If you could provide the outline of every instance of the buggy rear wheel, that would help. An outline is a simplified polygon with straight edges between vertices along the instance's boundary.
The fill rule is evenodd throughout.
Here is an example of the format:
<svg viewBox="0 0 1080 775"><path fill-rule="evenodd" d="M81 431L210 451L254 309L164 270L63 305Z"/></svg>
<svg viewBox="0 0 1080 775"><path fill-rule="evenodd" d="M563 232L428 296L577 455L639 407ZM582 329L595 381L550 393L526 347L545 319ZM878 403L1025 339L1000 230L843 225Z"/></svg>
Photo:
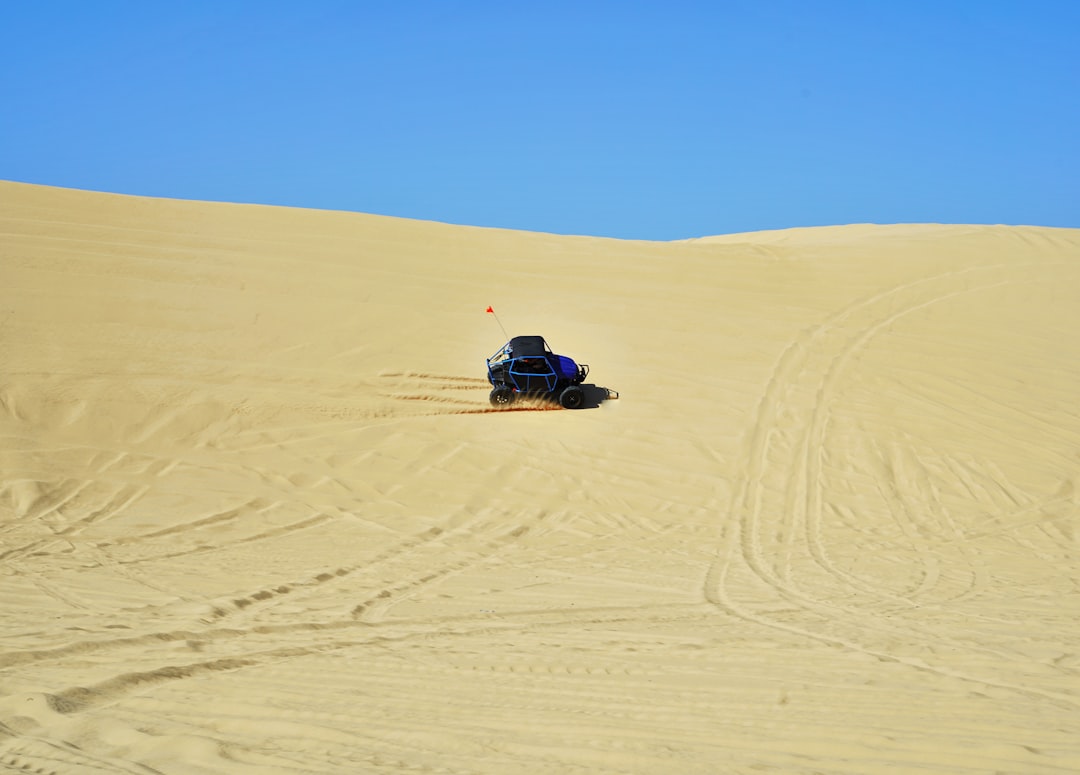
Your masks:
<svg viewBox="0 0 1080 775"><path fill-rule="evenodd" d="M559 397L559 401L562 406L567 409L580 409L584 402L584 392L580 386L572 385L564 389Z"/></svg>
<svg viewBox="0 0 1080 775"><path fill-rule="evenodd" d="M490 403L494 406L500 407L509 405L514 401L515 395L513 389L505 384L495 386L489 396Z"/></svg>

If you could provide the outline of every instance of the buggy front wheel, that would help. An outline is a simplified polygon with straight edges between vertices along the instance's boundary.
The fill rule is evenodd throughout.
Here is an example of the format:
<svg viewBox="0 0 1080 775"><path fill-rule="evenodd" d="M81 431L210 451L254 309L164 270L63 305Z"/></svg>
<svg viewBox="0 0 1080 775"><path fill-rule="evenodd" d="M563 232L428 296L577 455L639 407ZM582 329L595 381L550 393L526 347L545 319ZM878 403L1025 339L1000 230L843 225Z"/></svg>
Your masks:
<svg viewBox="0 0 1080 775"><path fill-rule="evenodd" d="M494 387L489 396L490 403L494 406L501 407L510 405L513 401L515 396L512 388L504 384Z"/></svg>
<svg viewBox="0 0 1080 775"><path fill-rule="evenodd" d="M564 389L559 397L559 401L562 406L567 409L576 409L581 408L584 402L584 392L580 386L572 385Z"/></svg>

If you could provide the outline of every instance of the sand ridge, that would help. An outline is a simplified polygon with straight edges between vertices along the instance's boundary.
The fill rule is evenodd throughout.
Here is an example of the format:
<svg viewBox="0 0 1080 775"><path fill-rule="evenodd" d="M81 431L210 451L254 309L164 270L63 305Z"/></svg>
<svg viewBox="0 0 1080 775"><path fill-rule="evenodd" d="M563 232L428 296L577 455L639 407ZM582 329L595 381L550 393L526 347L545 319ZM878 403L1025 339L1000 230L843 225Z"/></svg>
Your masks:
<svg viewBox="0 0 1080 775"><path fill-rule="evenodd" d="M358 214L149 199L0 182L0 765L27 772L350 773L1073 772L1080 768L1080 689L1077 519L1080 514L1080 230L960 225L838 226L655 243L481 229ZM489 303L512 334L539 334L592 369L588 383L621 395L579 411L491 411L482 361L503 343Z"/></svg>

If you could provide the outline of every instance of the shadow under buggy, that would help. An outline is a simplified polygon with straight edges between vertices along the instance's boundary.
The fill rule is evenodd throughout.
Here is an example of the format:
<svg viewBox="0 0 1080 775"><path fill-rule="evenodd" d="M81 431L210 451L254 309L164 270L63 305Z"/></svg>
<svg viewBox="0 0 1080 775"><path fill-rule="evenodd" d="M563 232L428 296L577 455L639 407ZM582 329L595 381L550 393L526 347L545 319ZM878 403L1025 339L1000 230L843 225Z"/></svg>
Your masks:
<svg viewBox="0 0 1080 775"><path fill-rule="evenodd" d="M553 353L542 336L519 336L511 338L497 353L487 359L488 379L492 386L490 401L494 406L508 406L521 396L556 399L565 409L580 409L585 404L585 393L581 385L588 373L589 366L576 364L571 358Z"/></svg>

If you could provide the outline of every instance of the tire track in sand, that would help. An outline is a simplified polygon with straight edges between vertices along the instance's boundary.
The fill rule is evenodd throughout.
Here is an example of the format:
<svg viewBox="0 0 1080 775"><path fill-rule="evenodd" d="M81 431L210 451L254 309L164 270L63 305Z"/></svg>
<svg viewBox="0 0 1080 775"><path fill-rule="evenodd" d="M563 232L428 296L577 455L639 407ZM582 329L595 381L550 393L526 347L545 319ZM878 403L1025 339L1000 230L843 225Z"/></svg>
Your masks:
<svg viewBox="0 0 1080 775"><path fill-rule="evenodd" d="M45 553L48 546L58 542L70 548L70 541L91 527L123 513L151 490L151 484L144 481L149 475L152 481L167 474L177 465L177 461L165 459L153 460L143 468L133 472L120 470L122 462L130 465L135 455L122 451L111 454L102 464L95 461L107 452L99 449L90 458L89 470L77 477L68 477L55 484L45 481L23 481L18 509L13 520L2 527L0 531L11 535L4 543L12 542L22 533L34 532L39 537L5 549L0 554L0 559L9 561L37 553ZM64 512L77 512L83 515L73 521L67 519Z"/></svg>
<svg viewBox="0 0 1080 775"><path fill-rule="evenodd" d="M876 336L902 317L966 294L998 286L1037 281L1015 274L1037 264L979 266L920 279L879 292L844 308L790 342L780 356L760 398L745 449L746 470L730 506L731 522L721 526L721 545L704 578L705 600L726 613L775 629L922 670L1044 698L1072 707L1078 701L1068 694L969 674L867 643L867 621L873 621L873 633L903 640L913 635L910 623L898 626L875 614L872 609L838 601L866 595L910 606L911 599L869 584L840 568L831 559L820 529L825 502L822 480L829 401L854 356ZM828 587L810 588L790 577L797 554L831 578ZM751 600L735 586L736 580L755 579L774 601ZM921 633L927 642L950 644L938 633ZM786 607L781 615L773 612L778 604Z"/></svg>

